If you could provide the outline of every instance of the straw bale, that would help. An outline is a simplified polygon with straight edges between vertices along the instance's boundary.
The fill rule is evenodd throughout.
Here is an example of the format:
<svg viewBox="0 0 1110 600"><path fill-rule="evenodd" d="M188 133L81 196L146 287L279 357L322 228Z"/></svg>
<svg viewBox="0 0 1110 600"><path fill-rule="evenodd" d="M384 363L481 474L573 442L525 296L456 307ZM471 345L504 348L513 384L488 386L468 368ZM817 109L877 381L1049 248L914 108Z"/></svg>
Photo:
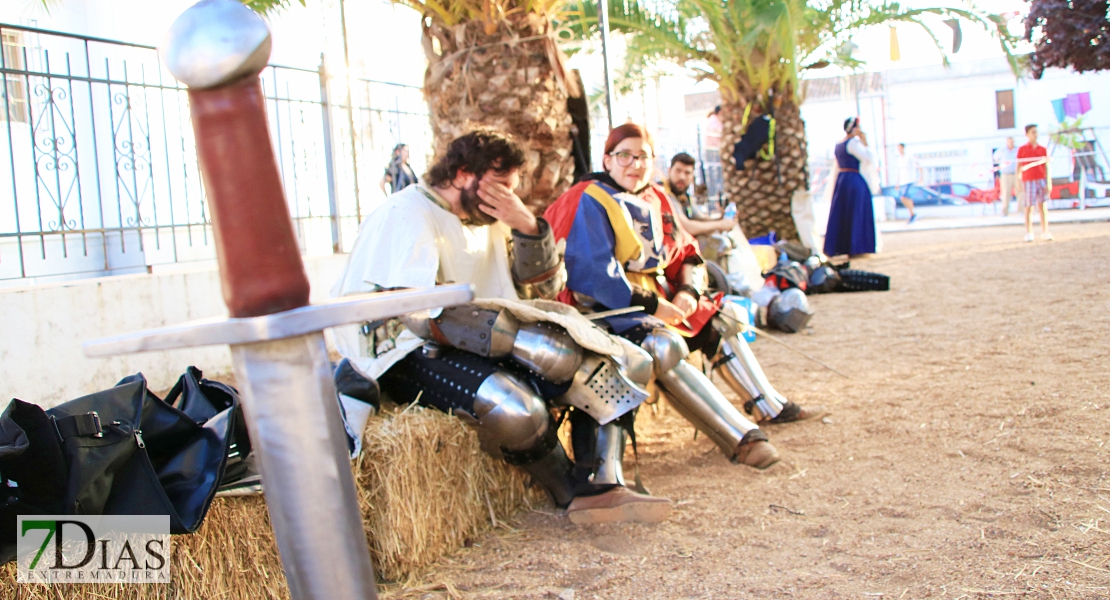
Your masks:
<svg viewBox="0 0 1110 600"><path fill-rule="evenodd" d="M464 545L492 527L504 523L520 509L541 501L543 496L526 488L527 474L481 452L475 434L461 420L437 411L413 406L368 427L365 433L363 452L355 468L364 520L371 533L370 545L378 575L387 580L402 580L446 554Z"/></svg>
<svg viewBox="0 0 1110 600"><path fill-rule="evenodd" d="M437 411L416 407L372 418L364 435L364 453L353 467L376 573L383 580L405 581L437 559L452 552L496 526L505 524L521 509L543 501L540 491L526 488L527 475L481 453L476 435L457 418ZM17 584L15 563L0 566L0 598L15 600L192 600L202 598L233 600L287 599L288 592L262 497L216 498L200 530L192 535L173 536L170 585L107 584L46 586Z"/></svg>

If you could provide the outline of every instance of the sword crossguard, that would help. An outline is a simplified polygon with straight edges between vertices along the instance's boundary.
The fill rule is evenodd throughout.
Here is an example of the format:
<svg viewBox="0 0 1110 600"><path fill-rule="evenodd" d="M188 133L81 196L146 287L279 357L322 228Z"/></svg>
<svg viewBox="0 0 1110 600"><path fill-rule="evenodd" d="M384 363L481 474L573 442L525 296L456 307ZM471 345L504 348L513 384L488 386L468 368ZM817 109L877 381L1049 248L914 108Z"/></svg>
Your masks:
<svg viewBox="0 0 1110 600"><path fill-rule="evenodd" d="M323 303L257 317L204 319L171 326L88 341L82 346L87 357L102 357L123 354L222 344L236 345L283 339L320 331L329 327L378 320L418 311L461 304L473 300L474 294L470 286L461 284L424 289L416 289L346 296Z"/></svg>

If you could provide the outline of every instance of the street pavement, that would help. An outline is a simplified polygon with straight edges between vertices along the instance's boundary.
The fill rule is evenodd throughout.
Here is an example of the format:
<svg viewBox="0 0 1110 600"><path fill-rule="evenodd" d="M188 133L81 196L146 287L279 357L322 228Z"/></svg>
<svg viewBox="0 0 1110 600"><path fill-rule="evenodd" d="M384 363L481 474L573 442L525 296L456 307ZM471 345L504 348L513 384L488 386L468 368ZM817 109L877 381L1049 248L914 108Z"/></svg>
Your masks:
<svg viewBox="0 0 1110 600"><path fill-rule="evenodd" d="M877 225L882 233L892 233L929 230L1024 225L1024 217L1022 213L1012 213L1008 216L995 215L967 216L930 216L922 209L916 223L907 224L906 219L879 221ZM1110 221L1110 206L1082 209L1062 209L1049 211L1049 223L1068 223ZM1034 231L1040 233L1039 215L1034 215Z"/></svg>

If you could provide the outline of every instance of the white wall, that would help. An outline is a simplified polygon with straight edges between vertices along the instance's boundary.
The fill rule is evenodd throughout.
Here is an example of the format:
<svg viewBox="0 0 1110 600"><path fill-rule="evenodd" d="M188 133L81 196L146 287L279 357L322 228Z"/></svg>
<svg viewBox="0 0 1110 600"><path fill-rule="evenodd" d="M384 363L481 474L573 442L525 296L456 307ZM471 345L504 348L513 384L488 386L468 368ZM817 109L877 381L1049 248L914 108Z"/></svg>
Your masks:
<svg viewBox="0 0 1110 600"><path fill-rule="evenodd" d="M84 357L80 344L88 340L227 314L214 264L207 268L99 278L0 291L0 389L0 406L13 397L48 407L109 387L127 375L143 372L153 392L170 388L189 365L194 365L209 375L231 372L230 355L226 345L92 359ZM346 254L306 260L313 301L323 300L346 264Z"/></svg>

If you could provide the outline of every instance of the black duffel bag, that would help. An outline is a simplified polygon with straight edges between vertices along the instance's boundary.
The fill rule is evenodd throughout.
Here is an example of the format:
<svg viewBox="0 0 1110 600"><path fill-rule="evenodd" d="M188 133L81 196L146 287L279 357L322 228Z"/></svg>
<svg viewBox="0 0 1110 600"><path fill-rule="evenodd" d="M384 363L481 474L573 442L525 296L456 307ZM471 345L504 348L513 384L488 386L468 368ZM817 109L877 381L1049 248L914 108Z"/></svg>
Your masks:
<svg viewBox="0 0 1110 600"><path fill-rule="evenodd" d="M242 464L250 450L236 389L221 383L204 379L200 370L190 366L164 401L149 391L142 373L126 377L113 388L70 401L45 411L36 405L13 399L0 418L0 565L15 558L16 516L42 514L169 515L172 533L192 533L199 527L222 480L246 466Z"/></svg>

